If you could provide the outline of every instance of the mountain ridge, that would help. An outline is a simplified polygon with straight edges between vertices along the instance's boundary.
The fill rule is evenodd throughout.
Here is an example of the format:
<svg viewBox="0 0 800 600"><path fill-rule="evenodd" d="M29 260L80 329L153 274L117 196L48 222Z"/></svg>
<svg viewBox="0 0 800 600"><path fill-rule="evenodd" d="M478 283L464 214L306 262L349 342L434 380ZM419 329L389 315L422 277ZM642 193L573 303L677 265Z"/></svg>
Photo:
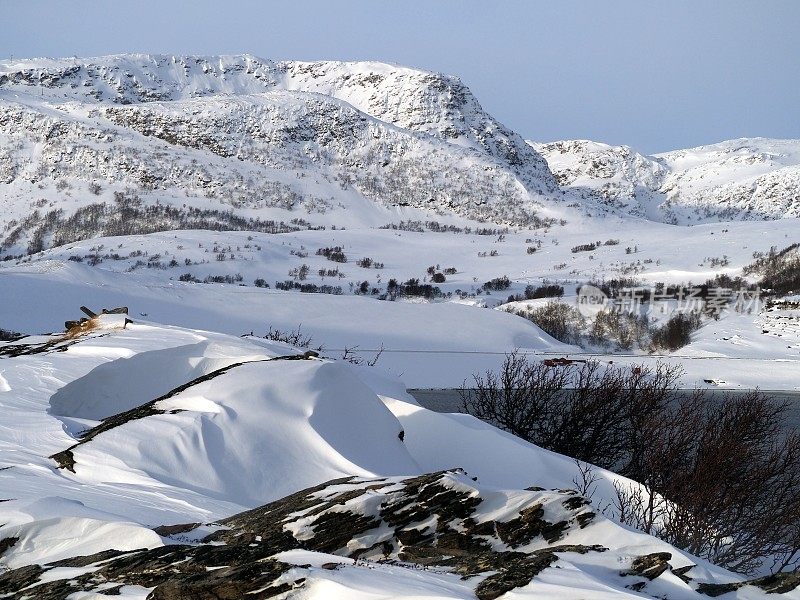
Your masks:
<svg viewBox="0 0 800 600"><path fill-rule="evenodd" d="M634 215L681 225L717 220L771 220L779 218L800 216L800 140L757 137L734 139L696 147L645 156L627 145L616 146L588 140L569 140L546 143L528 142L545 156L560 185L586 199L594 199L613 208L625 210Z"/></svg>
<svg viewBox="0 0 800 600"><path fill-rule="evenodd" d="M439 219L536 229L610 214L682 225L729 220L764 220L800 216L800 142L753 138L647 156L631 148L581 140L542 143L528 142L488 114L458 77L377 62L271 61L248 55L208 57L136 54L80 59L44 59L0 61L0 192L7 208L0 217L0 253L20 257L58 244L123 231L114 226L132 205L142 207L127 230L133 233L202 227L285 231L322 226L375 227L403 220Z"/></svg>

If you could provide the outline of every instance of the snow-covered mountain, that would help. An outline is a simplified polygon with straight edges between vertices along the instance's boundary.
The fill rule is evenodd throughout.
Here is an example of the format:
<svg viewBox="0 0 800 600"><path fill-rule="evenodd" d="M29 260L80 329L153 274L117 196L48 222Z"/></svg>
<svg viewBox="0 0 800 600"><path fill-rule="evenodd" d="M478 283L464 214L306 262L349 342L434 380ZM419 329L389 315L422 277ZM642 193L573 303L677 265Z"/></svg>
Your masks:
<svg viewBox="0 0 800 600"><path fill-rule="evenodd" d="M273 62L251 57L127 56L0 63L0 341L0 370L0 599L29 600L252 598L371 600L375 598L665 598L686 600L718 595L753 600L778 591L800 599L799 578L792 574L749 581L619 523L613 507L617 487L639 485L596 468L592 499L576 494L581 467L465 414L435 414L419 405L405 388L453 388L500 364L512 348L534 359L587 355L502 306L544 307L549 298L526 297L539 286L559 287L570 304L581 282L634 277L644 285L702 283L718 275L755 277L751 263L796 240L797 220L759 221L797 215L800 141L742 140L652 157L594 142L530 143L492 118L458 78L379 63ZM790 303L767 311L727 312L695 333L692 342L668 359L684 367L683 385L796 390L800 374L800 319ZM130 308L130 315L104 314L57 333L80 305ZM664 357L633 350L619 355L592 354L590 359L621 365L657 364ZM724 218L742 222L674 228Z"/></svg>
<svg viewBox="0 0 800 600"><path fill-rule="evenodd" d="M766 220L800 216L800 140L784 140L754 138L733 140L646 157L627 146L615 146L582 140L530 144L546 158L560 185L581 197L635 215L670 223L687 224L711 221Z"/></svg>
<svg viewBox="0 0 800 600"><path fill-rule="evenodd" d="M124 55L84 59L0 61L0 193L5 207L0 216L0 251L7 255L34 253L40 249L102 234L146 233L180 228L288 231L324 226L376 226L411 218L454 218L522 227L536 227L610 212L672 223L749 219L773 219L800 214L798 162L800 142L744 139L648 158L628 148L583 141L532 144L488 115L468 88L456 77L375 62L274 62L247 55L211 57Z"/></svg>
<svg viewBox="0 0 800 600"><path fill-rule="evenodd" d="M227 228L271 230L266 223L232 224L231 213L245 219L276 220L279 231L318 225L355 223L386 224L404 207L486 221L529 225L540 224L541 199L557 189L546 162L521 137L486 114L470 91L454 77L375 63L277 63L246 56L208 58L132 55L80 60L0 62L0 193L5 201L0 223L5 251L34 250L87 234L117 231L124 210L129 232L176 228L207 228L208 220ZM144 207L156 205L155 213L143 214Z"/></svg>

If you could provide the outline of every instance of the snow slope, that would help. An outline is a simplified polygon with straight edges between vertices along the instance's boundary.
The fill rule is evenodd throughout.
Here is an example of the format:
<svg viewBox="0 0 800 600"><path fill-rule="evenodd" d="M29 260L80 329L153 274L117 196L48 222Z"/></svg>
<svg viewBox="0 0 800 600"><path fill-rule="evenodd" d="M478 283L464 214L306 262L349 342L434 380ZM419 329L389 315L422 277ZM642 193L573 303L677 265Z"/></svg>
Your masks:
<svg viewBox="0 0 800 600"><path fill-rule="evenodd" d="M234 335L249 333L264 335L271 328L289 332L302 325L302 331L313 338L312 345L323 345L328 356L340 356L345 348L356 348L368 360L384 347L379 364L414 387L437 387L460 384L474 372L501 360L509 348L519 347L534 350L560 352L573 349L552 339L530 322L505 313L452 302L435 303L383 302L361 296L291 293L235 285L195 284L134 277L129 274L112 273L68 261L41 264L45 271L32 271L29 266L4 270L0 278L0 321L8 328L23 331L58 331L62 322L61 316L88 302L106 306L129 306L133 314L144 313L147 319L170 321L189 327L221 330ZM176 373L187 372L186 366L176 366ZM486 363L487 356L472 351L490 352L490 362Z"/></svg>
<svg viewBox="0 0 800 600"><path fill-rule="evenodd" d="M192 57L132 55L80 60L0 62L0 190L6 207L0 218L3 251L17 253L107 232L130 233L198 226L198 218L225 223L227 228L265 230L266 224L233 222L233 218L282 222L282 230L353 223L380 225L393 221L397 214L416 217L438 213L527 225L551 218L541 201L557 187L544 161L522 138L487 115L470 92L457 78L376 63L275 63L250 56Z"/></svg>
<svg viewBox="0 0 800 600"><path fill-rule="evenodd" d="M798 216L800 208L800 141L763 138L744 138L683 150L678 150L646 157L627 146L615 146L583 140L561 141L543 144L531 143L534 148L545 157L560 185L587 201L611 207L625 213L677 224L688 224L717 221L779 219Z"/></svg>
<svg viewBox="0 0 800 600"><path fill-rule="evenodd" d="M0 264L0 328L28 333L60 329L63 316L83 304L124 305L145 319L234 334L264 335L270 327L290 332L299 326L333 357L355 346L368 361L383 347L379 365L405 381L410 388L458 387L474 373L499 366L505 353L516 347L535 353L574 354L579 349L556 342L525 319L486 308L505 304L509 295L523 294L527 285L558 284L565 288L564 302L574 303L576 287L586 282L628 276L649 287L657 283L697 285L718 275L739 276L757 253L796 240L797 220L716 224L680 227L613 216L583 219L578 227L488 235L355 228L299 232L276 235L238 232L181 231L75 242L34 257ZM723 386L797 390L800 373L800 333L788 324L797 318L796 311L785 311L781 324L755 306L752 314L725 313L720 321L707 320L688 346L666 358L686 368L685 386L706 385L707 378L725 382ZM430 303L418 298L380 301L391 279L429 281L428 268L456 269L437 285L443 295ZM285 292L275 286L285 281L339 289L340 294ZM628 357L602 352L598 360L653 362L666 357L637 352ZM337 264L316 253L319 248L341 246L348 262ZM509 277L509 289L485 293L484 283L503 276ZM195 283L179 280L188 274L196 281L228 276L231 283ZM600 247L590 252L571 252L574 247L599 240ZM384 265L380 268L358 266L364 256ZM295 273L305 264L309 270L302 283ZM367 294L357 294L362 283L367 282ZM270 289L255 287L260 278Z"/></svg>
<svg viewBox="0 0 800 600"><path fill-rule="evenodd" d="M507 597L572 597L578 587L594 597L641 597L625 587L636 582L640 594L698 599L697 584L738 584L743 580L645 535L617 525L570 491L578 469L571 460L542 450L464 415L436 415L416 405L397 380L369 368L313 358L297 359L298 351L285 345L175 327L107 319L109 325L76 337L48 341L63 345L40 353L43 337L0 344L0 368L5 386L1 393L0 468L0 563L10 570L0 574L0 584L17 599L34 592L38 598L63 598L82 589L88 596L116 587L124 598L145 598L154 587L187 594L221 585L269 588L286 581L292 598L365 598L377 593L398 597L487 598L509 591ZM610 498L617 476L598 469L598 505ZM454 563L436 556L458 540L475 544ZM104 380L103 402L77 394ZM764 598L760 588L748 585L732 593L737 598ZM651 556L658 573L645 577L636 557ZM462 463L469 473L438 473L443 462ZM134 374L142 383L142 397L134 401L127 388ZM436 543L413 537L430 528ZM163 387L183 378L182 384L162 394ZM521 491L532 484L557 490ZM684 579L671 570L690 566ZM373 561L394 556L388 564ZM55 567L30 566L58 562Z"/></svg>

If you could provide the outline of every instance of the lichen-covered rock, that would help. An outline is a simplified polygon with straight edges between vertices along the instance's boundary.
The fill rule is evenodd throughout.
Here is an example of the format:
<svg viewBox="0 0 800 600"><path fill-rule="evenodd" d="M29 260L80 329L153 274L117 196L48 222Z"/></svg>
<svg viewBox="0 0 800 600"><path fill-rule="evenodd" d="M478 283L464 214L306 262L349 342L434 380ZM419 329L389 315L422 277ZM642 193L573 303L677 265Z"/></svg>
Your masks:
<svg viewBox="0 0 800 600"><path fill-rule="evenodd" d="M669 561L672 557L671 553L665 552L659 552L646 555L635 558L630 569L624 574L642 576L650 580L652 580L659 576L670 568Z"/></svg>
<svg viewBox="0 0 800 600"><path fill-rule="evenodd" d="M14 600L22 600L31 588L41 600L61 599L77 591L110 590L113 586L136 585L154 589L150 598L164 600L242 598L269 598L303 582L285 575L291 567L273 558L279 552L301 549L363 559L397 560L449 569L465 578L490 574L476 585L478 598L495 598L509 590L528 583L536 574L557 560L556 552L600 552L601 546L572 546L549 549L551 541L569 528L580 528L578 516L589 511L584 503L568 503L573 509L565 507L565 494L553 491L528 492L521 506L510 511L509 518L499 521L486 518L485 499L479 487L460 471L432 473L410 478L344 478L311 488L213 524L215 531L202 536L198 545L179 544L132 552L109 551L46 565L13 570L0 575L0 589L8 590ZM190 534L197 538L197 524L162 525L156 529L161 535ZM59 567L86 568L86 572L66 581L55 576ZM54 581L35 584L46 571Z"/></svg>

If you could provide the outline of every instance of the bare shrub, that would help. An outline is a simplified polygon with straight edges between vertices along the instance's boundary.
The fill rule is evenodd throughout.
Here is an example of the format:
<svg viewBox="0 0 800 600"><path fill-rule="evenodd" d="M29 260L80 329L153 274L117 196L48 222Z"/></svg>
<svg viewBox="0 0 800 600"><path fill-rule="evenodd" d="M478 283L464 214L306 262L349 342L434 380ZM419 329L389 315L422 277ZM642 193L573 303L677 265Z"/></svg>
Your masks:
<svg viewBox="0 0 800 600"><path fill-rule="evenodd" d="M15 341L24 337L24 335L13 331L0 328L0 342L6 342Z"/></svg>
<svg viewBox="0 0 800 600"><path fill-rule="evenodd" d="M319 346L312 348L313 337L302 333L302 325L298 325L296 329L287 331L272 328L271 326L269 330L263 337L269 340L285 343L298 348L312 349L318 352L323 352L323 346Z"/></svg>
<svg viewBox="0 0 800 600"><path fill-rule="evenodd" d="M800 434L783 430L789 406L754 391L743 396L725 396L720 400L702 392L685 397L671 409L666 420L652 420L644 424L644 437L649 442L640 450L638 466L630 475L645 485L637 489L621 488L617 489L617 503L622 521L655 535L698 556L737 572L751 574L768 569L774 572L800 567Z"/></svg>
<svg viewBox="0 0 800 600"><path fill-rule="evenodd" d="M672 352L681 348L687 345L691 342L691 334L699 328L701 324L701 320L700 315L696 312L687 313L681 312L677 312L662 326L656 329L652 332L650 346L652 351L668 351Z"/></svg>
<svg viewBox="0 0 800 600"><path fill-rule="evenodd" d="M598 242L583 244L572 247L571 250L572 253L576 253L595 250L602 245L599 241Z"/></svg>
<svg viewBox="0 0 800 600"><path fill-rule="evenodd" d="M310 267L306 264L302 264L301 266L293 268L288 272L289 276L300 281L305 281L310 271Z"/></svg>
<svg viewBox="0 0 800 600"><path fill-rule="evenodd" d="M564 343L579 343L581 336L581 331L584 325L584 318L576 308L560 302L552 301L543 306L524 313L517 313L533 322L550 336Z"/></svg>
<svg viewBox="0 0 800 600"><path fill-rule="evenodd" d="M462 410L467 413L494 424L519 437L535 443L545 436L547 415L551 414L557 401L556 396L563 391L567 384L568 370L547 368L542 362L530 362L516 350L507 356L499 373L488 371L482 376L477 374L473 376L473 388L461 387Z"/></svg>
<svg viewBox="0 0 800 600"><path fill-rule="evenodd" d="M615 344L620 350L630 350L636 343L641 347L646 346L650 335L650 328L647 318L622 311L605 309L596 314L588 333L588 338L591 343L598 345Z"/></svg>
<svg viewBox="0 0 800 600"><path fill-rule="evenodd" d="M682 371L679 367L659 363L654 367L643 366L627 367L604 366L594 361L554 368L542 361L530 361L517 350L507 356L499 372L488 371L482 375L474 375L470 387L464 386L461 391L462 409L469 414L493 423L528 441L571 457L625 474L634 468L637 454L643 443L639 432L643 423L653 415L664 413L676 394L676 383Z"/></svg>
<svg viewBox="0 0 800 600"><path fill-rule="evenodd" d="M506 275L494 278L484 283L483 288L490 291L501 291L509 288L511 284L510 280Z"/></svg>
<svg viewBox="0 0 800 600"><path fill-rule="evenodd" d="M780 251L773 247L768 254L756 257L756 261L744 269L744 274L759 273L763 276L758 284L763 288L779 295L787 295L800 290L800 257L798 253L799 244L793 244Z"/></svg>
<svg viewBox="0 0 800 600"><path fill-rule="evenodd" d="M525 291L525 299L532 300L530 299L551 298L559 298L564 295L564 287L556 284L551 284L549 285L543 285L535 287L531 285L526 286Z"/></svg>
<svg viewBox="0 0 800 600"><path fill-rule="evenodd" d="M316 255L323 256L330 260L334 262L345 263L347 262L347 258L344 252L342 247L338 246L333 247L328 247L320 248L316 251Z"/></svg>
<svg viewBox="0 0 800 600"><path fill-rule="evenodd" d="M499 372L473 376L473 387L461 389L463 410L538 445L579 460L578 488L590 495L594 486L591 464L614 470L639 484L617 484L613 506L618 519L692 553L741 574L795 569L800 566L800 434L787 427L788 405L755 391L741 395L716 396L700 390L689 393L678 390L681 367L659 363L655 366L602 367L597 363L548 367L514 352L508 355Z"/></svg>
<svg viewBox="0 0 800 600"><path fill-rule="evenodd" d="M351 363L357 365L375 366L384 352L384 347L382 344L372 359L368 359L364 358L358 348L358 346L349 347L345 347L342 352L340 359Z"/></svg>

